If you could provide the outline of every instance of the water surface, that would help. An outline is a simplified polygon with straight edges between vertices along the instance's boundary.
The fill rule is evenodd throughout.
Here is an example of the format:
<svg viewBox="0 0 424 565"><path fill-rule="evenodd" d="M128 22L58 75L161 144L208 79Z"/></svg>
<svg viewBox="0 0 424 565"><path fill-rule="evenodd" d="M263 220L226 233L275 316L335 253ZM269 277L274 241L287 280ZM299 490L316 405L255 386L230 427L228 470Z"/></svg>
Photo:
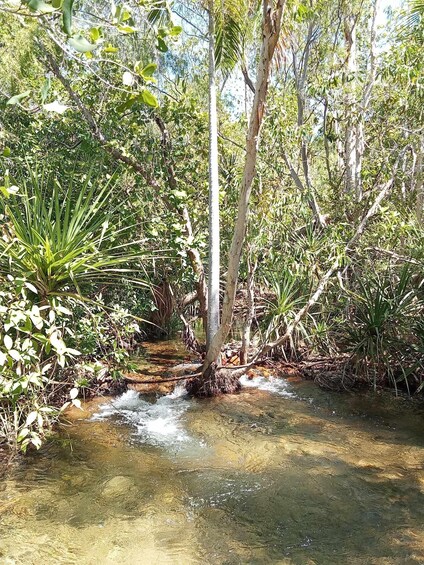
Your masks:
<svg viewBox="0 0 424 565"><path fill-rule="evenodd" d="M142 396L131 390L119 398L94 407L76 423L63 429L59 438L12 470L0 486L0 563L9 564L259 564L373 564L424 563L424 462L423 405L389 395L328 393L320 390L311 383L261 379L245 380L241 394L205 401L188 400L180 388L167 397Z"/></svg>

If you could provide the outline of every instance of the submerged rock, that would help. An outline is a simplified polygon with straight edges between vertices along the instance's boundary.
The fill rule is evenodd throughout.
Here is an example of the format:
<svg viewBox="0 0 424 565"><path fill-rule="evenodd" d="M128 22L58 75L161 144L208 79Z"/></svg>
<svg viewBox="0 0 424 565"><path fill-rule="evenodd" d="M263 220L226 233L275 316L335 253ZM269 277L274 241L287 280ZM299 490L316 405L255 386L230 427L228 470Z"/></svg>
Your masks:
<svg viewBox="0 0 424 565"><path fill-rule="evenodd" d="M110 498L118 497L126 495L134 486L133 481L129 477L118 475L107 481L104 486L101 494L105 497Z"/></svg>

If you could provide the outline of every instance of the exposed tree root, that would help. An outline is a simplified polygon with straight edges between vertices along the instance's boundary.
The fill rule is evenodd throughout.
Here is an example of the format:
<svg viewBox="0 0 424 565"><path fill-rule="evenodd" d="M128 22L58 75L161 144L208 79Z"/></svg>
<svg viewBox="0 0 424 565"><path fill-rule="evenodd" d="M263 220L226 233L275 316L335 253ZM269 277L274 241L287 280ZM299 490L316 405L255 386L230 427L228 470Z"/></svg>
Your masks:
<svg viewBox="0 0 424 565"><path fill-rule="evenodd" d="M203 398L235 393L241 389L239 379L245 372L245 368L241 368L231 369L223 367L219 367L215 364L212 364L203 375L194 378L187 382L186 388L190 395Z"/></svg>

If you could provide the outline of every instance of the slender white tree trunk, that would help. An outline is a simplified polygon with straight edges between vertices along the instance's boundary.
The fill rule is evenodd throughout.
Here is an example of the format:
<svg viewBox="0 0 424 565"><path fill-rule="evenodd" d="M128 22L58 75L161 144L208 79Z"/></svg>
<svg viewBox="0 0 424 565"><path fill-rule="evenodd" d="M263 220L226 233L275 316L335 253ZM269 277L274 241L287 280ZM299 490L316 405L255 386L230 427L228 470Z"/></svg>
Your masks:
<svg viewBox="0 0 424 565"><path fill-rule="evenodd" d="M240 364L243 365L247 364L249 351L251 340L251 329L253 321L255 317L255 274L258 263L257 259L252 263L251 251L248 249L247 256L247 266L248 270L247 279L247 309L242 334L242 345L240 351Z"/></svg>
<svg viewBox="0 0 424 565"><path fill-rule="evenodd" d="M246 153L244 171L239 196L238 213L231 246L229 251L227 277L223 305L221 323L217 332L208 349L203 368L204 375L218 357L231 328L236 289L241 255L246 230L248 214L248 207L252 186L256 171L256 165L261 126L263 121L272 61L281 30L281 23L285 0L263 0L263 27L261 51L258 66L254 100L252 107L246 145Z"/></svg>
<svg viewBox="0 0 424 565"><path fill-rule="evenodd" d="M220 236L219 213L219 187L218 164L218 137L217 114L216 78L215 55L215 41L214 0L209 0L208 4L209 16L209 265L208 296L207 347L208 349L219 328L219 293L220 271Z"/></svg>
<svg viewBox="0 0 424 565"><path fill-rule="evenodd" d="M356 23L352 17L348 17L345 21L345 36L347 55L346 69L349 78L349 82L346 86L345 107L346 130L345 139L345 189L347 193L351 193L355 192L356 184L356 159L357 137L356 109L355 98L356 52Z"/></svg>

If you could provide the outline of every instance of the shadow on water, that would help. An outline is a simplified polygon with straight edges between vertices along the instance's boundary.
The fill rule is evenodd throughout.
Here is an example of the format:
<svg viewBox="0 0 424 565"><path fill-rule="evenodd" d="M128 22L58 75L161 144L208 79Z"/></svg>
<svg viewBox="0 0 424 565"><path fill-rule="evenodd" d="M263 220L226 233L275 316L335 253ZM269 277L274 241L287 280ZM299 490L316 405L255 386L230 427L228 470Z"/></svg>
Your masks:
<svg viewBox="0 0 424 565"><path fill-rule="evenodd" d="M40 563L207 564L375 564L424 563L424 458L421 405L373 395L358 396L323 393L308 383L299 383L270 390L246 388L238 395L204 401L189 400L177 394L155 401L132 393L97 411L97 417L80 421L42 451L21 464L0 487L0 562L24 564Z"/></svg>

